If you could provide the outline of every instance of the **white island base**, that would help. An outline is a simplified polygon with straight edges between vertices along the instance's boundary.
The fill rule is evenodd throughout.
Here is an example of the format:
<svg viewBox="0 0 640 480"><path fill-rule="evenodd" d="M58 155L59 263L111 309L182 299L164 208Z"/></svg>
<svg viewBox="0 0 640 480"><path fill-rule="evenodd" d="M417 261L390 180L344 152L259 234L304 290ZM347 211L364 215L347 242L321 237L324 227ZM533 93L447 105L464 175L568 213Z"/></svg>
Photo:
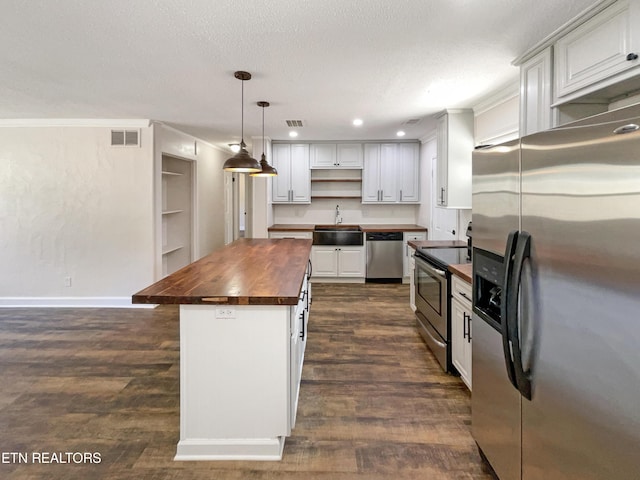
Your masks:
<svg viewBox="0 0 640 480"><path fill-rule="evenodd" d="M298 305L266 306L241 305L180 305L180 439L175 460L281 460L285 441L294 425L305 344L308 313L308 300L305 293Z"/></svg>

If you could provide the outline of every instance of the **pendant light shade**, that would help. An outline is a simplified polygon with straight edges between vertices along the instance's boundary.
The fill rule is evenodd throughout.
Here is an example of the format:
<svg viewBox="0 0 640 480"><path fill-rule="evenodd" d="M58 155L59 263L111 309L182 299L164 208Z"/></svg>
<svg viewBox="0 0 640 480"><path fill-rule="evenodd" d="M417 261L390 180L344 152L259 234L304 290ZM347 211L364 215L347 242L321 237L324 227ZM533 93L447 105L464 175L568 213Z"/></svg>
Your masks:
<svg viewBox="0 0 640 480"><path fill-rule="evenodd" d="M242 106L241 129L241 136L240 151L226 161L223 166L223 170L233 172L249 173L261 171L261 166L259 162L250 156L247 150L246 151L243 135L243 123L244 85L244 81L251 79L251 74L243 71L235 71L234 77L242 81Z"/></svg>
<svg viewBox="0 0 640 480"><path fill-rule="evenodd" d="M270 103L265 101L256 102L258 106L262 107L262 133L263 151L260 162L261 170L260 172L250 173L251 176L258 177L268 177L275 176L278 174L276 169L267 162L266 157L264 152L265 150L264 122L264 108L269 107Z"/></svg>

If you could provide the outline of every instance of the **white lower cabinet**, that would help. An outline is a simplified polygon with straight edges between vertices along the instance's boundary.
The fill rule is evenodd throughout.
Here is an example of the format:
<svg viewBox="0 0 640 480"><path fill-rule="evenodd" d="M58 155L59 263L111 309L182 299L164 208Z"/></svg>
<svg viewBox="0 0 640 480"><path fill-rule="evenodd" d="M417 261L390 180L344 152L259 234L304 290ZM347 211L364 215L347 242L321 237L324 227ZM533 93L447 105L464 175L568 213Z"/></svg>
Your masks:
<svg viewBox="0 0 640 480"><path fill-rule="evenodd" d="M306 345L309 313L309 307L311 299L310 283L306 275L303 285L298 305L291 307L290 332L291 332L290 349L290 429L294 428L296 419L300 385Z"/></svg>
<svg viewBox="0 0 640 480"><path fill-rule="evenodd" d="M365 278L365 257L364 246L312 246L313 277L320 277Z"/></svg>
<svg viewBox="0 0 640 480"><path fill-rule="evenodd" d="M415 312L416 311L415 298L415 264L414 249L409 249L411 250L409 258L409 269L410 299L410 305L411 309Z"/></svg>
<svg viewBox="0 0 640 480"><path fill-rule="evenodd" d="M472 322L471 285L454 275L451 284L452 288L451 315L452 355L452 362L460 374L462 380L468 387L471 391L472 385Z"/></svg>
<svg viewBox="0 0 640 480"><path fill-rule="evenodd" d="M410 260L414 251L413 248L409 247L408 244L409 241L422 241L427 240L427 235L426 231L424 232L403 232L403 276L406 278L412 276L412 269L410 269Z"/></svg>

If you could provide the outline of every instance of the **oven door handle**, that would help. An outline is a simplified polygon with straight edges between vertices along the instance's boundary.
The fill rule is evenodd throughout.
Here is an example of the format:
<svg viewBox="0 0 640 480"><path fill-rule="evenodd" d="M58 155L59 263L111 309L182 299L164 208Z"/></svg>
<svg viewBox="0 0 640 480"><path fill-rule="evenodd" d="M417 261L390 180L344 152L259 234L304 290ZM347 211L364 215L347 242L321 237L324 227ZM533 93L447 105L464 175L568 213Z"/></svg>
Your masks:
<svg viewBox="0 0 640 480"><path fill-rule="evenodd" d="M413 256L422 268L423 267L425 270L430 271L441 277L446 277L446 272L442 270L436 268L423 259L417 256Z"/></svg>
<svg viewBox="0 0 640 480"><path fill-rule="evenodd" d="M429 330L429 328L423 327L422 330L423 331L427 333L432 340L438 347L442 348L446 348L447 345L440 340L435 338L431 333Z"/></svg>

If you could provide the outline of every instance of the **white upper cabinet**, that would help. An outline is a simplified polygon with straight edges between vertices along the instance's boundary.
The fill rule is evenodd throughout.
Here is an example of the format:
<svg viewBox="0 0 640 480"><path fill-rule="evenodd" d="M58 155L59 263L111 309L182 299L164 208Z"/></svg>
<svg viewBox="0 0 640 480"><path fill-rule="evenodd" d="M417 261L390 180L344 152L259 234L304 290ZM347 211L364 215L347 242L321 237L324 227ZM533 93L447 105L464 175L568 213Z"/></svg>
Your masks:
<svg viewBox="0 0 640 480"><path fill-rule="evenodd" d="M272 144L273 164L278 171L278 175L273 177L272 190L272 203L310 203L310 197L311 187L309 161L309 144Z"/></svg>
<svg viewBox="0 0 640 480"><path fill-rule="evenodd" d="M361 169L363 166L363 152L361 143L319 143L310 145L311 169Z"/></svg>
<svg viewBox="0 0 640 480"><path fill-rule="evenodd" d="M332 143L322 143L318 144L310 144L310 160L311 168L315 169L328 168L335 168L337 163L337 157L336 144Z"/></svg>
<svg viewBox="0 0 640 480"><path fill-rule="evenodd" d="M346 143L344 144L337 144L337 167L341 168L358 169L363 169L363 148L361 143Z"/></svg>
<svg viewBox="0 0 640 480"><path fill-rule="evenodd" d="M437 205L451 208L464 209L471 209L471 181L472 177L471 164L472 154L474 147L474 119L472 110L447 110L437 118L437 170L435 200Z"/></svg>
<svg viewBox="0 0 640 480"><path fill-rule="evenodd" d="M562 37L555 43L555 98L559 99L580 89L591 86L616 74L639 66L640 42L640 25L638 25L638 12L631 10L640 8L637 4L630 6L628 0L620 0L589 20Z"/></svg>
<svg viewBox="0 0 640 480"><path fill-rule="evenodd" d="M551 128L552 122L551 100L552 96L552 55L551 46L547 48L526 62L521 65L520 80L521 89L520 100L520 137Z"/></svg>
<svg viewBox="0 0 640 480"><path fill-rule="evenodd" d="M419 144L415 143L402 143L398 145L399 198L399 201L403 203L416 203L420 201L419 178Z"/></svg>
<svg viewBox="0 0 640 480"><path fill-rule="evenodd" d="M382 144L364 144L364 165L362 179L362 203L419 203L419 143L384 143Z"/></svg>

